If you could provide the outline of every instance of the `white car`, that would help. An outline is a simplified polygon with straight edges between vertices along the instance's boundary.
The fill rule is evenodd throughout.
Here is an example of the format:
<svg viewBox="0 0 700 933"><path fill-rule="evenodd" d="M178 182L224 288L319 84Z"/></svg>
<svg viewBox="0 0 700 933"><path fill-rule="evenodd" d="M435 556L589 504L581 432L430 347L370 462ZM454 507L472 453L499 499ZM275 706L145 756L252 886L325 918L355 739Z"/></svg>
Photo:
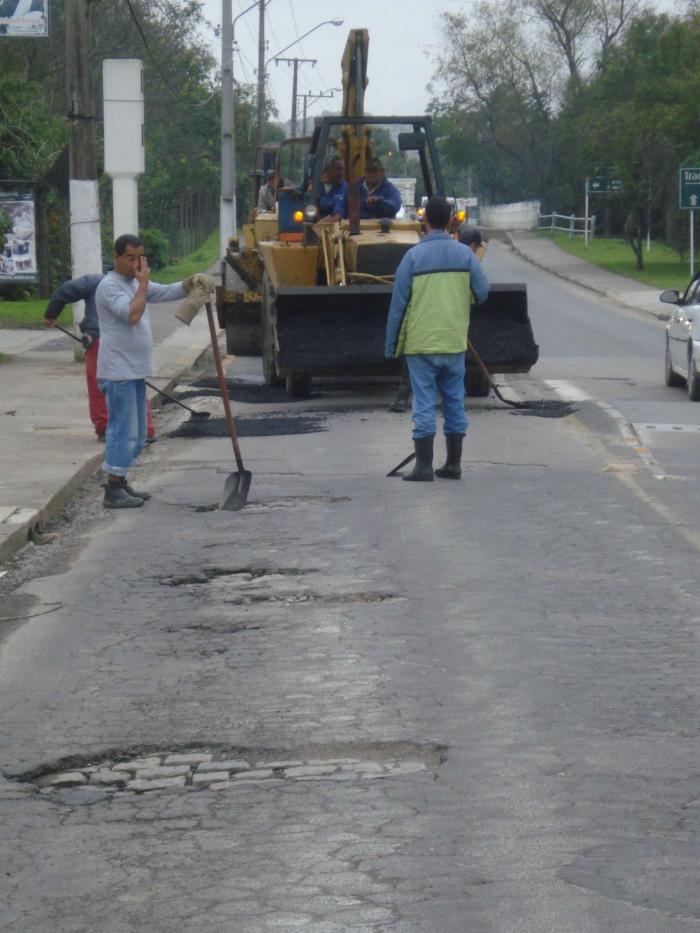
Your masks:
<svg viewBox="0 0 700 933"><path fill-rule="evenodd" d="M682 297L677 290L669 289L660 294L661 301L675 306L666 328L665 385L674 387L686 384L689 400L700 401L700 275L692 280Z"/></svg>

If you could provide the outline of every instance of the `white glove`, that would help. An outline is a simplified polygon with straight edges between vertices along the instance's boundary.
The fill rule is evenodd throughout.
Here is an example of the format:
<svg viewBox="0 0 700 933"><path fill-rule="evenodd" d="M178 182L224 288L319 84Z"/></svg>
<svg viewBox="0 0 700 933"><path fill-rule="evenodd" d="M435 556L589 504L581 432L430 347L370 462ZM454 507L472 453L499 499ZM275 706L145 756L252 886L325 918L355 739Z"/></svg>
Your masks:
<svg viewBox="0 0 700 933"><path fill-rule="evenodd" d="M203 273L196 273L183 280L181 284L184 290L189 294L195 286L196 286L209 293L214 292L216 285L215 280L210 276Z"/></svg>

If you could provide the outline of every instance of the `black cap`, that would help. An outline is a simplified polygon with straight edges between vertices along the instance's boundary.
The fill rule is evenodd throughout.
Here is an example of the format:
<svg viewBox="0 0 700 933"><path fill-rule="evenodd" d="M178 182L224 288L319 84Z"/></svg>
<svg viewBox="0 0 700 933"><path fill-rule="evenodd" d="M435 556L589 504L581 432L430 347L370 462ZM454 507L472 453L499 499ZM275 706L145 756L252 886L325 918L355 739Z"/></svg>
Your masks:
<svg viewBox="0 0 700 933"><path fill-rule="evenodd" d="M459 228L458 232L459 242L468 246L474 244L477 246L482 246L482 236L479 230L472 226L463 224Z"/></svg>
<svg viewBox="0 0 700 933"><path fill-rule="evenodd" d="M365 165L365 170L382 170L383 166L379 158L375 157L370 157L367 161Z"/></svg>

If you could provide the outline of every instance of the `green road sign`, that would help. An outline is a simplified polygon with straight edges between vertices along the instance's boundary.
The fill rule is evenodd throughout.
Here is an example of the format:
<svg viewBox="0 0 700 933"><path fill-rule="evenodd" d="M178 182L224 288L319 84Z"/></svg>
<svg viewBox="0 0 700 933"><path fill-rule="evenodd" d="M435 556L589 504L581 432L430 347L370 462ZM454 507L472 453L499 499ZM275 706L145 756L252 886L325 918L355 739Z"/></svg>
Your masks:
<svg viewBox="0 0 700 933"><path fill-rule="evenodd" d="M696 209L700 208L700 168L681 168L679 171L679 207L682 209Z"/></svg>
<svg viewBox="0 0 700 933"><path fill-rule="evenodd" d="M595 176L590 178L589 183L589 194L603 194L618 193L623 190L621 181L610 176Z"/></svg>

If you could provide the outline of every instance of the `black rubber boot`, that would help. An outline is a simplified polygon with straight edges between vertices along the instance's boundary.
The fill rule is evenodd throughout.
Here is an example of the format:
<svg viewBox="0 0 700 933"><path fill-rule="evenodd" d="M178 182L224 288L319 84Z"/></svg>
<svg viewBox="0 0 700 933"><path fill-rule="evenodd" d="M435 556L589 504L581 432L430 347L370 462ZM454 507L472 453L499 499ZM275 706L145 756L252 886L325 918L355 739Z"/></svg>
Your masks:
<svg viewBox="0 0 700 933"><path fill-rule="evenodd" d="M411 390L410 385L401 385L396 398L390 406L389 410L393 412L403 413L410 409Z"/></svg>
<svg viewBox="0 0 700 933"><path fill-rule="evenodd" d="M434 477L433 470L433 447L434 437L433 435L413 440L416 454L415 465L412 472L402 476L403 480L408 481L433 481Z"/></svg>
<svg viewBox="0 0 700 933"><path fill-rule="evenodd" d="M441 478L457 479L461 479L461 460L463 439L464 435L458 434L446 434L447 458L445 463L442 467L435 470L435 475Z"/></svg>
<svg viewBox="0 0 700 933"><path fill-rule="evenodd" d="M141 491L136 491L129 485L126 477L124 477L121 482L121 487L127 492L129 496L142 499L143 501L147 501L151 498L151 494L149 492Z"/></svg>
<svg viewBox="0 0 700 933"><path fill-rule="evenodd" d="M142 506L144 502L143 498L131 496L122 485L115 485L106 483L103 504L105 508L111 509L134 508Z"/></svg>

